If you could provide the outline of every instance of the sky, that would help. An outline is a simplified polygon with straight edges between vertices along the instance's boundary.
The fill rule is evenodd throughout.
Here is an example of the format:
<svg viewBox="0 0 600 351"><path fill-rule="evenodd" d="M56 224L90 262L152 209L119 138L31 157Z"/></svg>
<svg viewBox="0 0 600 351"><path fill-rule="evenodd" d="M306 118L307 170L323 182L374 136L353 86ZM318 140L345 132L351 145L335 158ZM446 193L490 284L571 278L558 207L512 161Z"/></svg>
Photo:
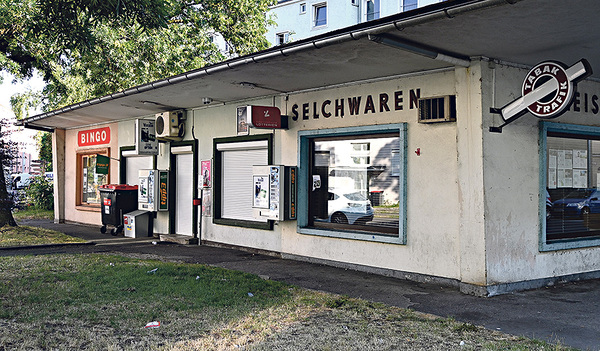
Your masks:
<svg viewBox="0 0 600 351"><path fill-rule="evenodd" d="M39 76L35 76L26 82L14 84L12 82L14 77L5 72L0 72L0 74L3 78L3 82L0 85L0 119L9 119L13 123L15 116L10 105L10 97L14 94L20 92L24 92L29 88L37 90L42 89L44 85L43 81ZM14 127L14 131L10 136L12 140L17 142L22 145L26 152L32 154L32 159L37 159L38 155L33 138L37 132L34 130L25 129L22 127ZM35 115L40 111L31 111L29 115Z"/></svg>

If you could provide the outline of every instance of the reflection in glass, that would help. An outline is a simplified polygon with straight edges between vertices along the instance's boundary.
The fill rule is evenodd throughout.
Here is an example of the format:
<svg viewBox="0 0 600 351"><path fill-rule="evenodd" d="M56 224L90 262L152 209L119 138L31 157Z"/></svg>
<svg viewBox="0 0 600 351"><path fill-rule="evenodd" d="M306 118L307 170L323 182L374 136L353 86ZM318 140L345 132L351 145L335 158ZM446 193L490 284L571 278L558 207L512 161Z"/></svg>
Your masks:
<svg viewBox="0 0 600 351"><path fill-rule="evenodd" d="M315 138L312 147L311 170L312 190L309 195L310 226L342 230L375 232L385 234L398 235L399 221L399 166L394 164L402 161L398 158L399 140L398 135L387 134L381 135L323 138Z"/></svg>

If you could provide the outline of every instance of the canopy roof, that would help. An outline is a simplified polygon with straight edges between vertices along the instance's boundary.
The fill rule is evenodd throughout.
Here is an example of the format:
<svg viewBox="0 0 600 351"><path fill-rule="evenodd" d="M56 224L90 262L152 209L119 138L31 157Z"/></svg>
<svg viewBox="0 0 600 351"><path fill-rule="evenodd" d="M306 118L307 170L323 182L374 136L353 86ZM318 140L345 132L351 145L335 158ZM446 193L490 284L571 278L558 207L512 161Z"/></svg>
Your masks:
<svg viewBox="0 0 600 351"><path fill-rule="evenodd" d="M596 71L590 79L600 78L600 21L596 18L600 11L600 1L579 0L561 1L535 0L455 0L444 2L357 25L273 48L95 99L90 100L22 120L18 124L33 128L72 128L150 115L161 111L204 106L206 98L212 99L211 104L225 103L275 94L291 93L315 88L365 80L446 68L464 64L472 57L483 57L528 67L547 60L556 60L570 65L585 57ZM382 41L392 45L383 45Z"/></svg>

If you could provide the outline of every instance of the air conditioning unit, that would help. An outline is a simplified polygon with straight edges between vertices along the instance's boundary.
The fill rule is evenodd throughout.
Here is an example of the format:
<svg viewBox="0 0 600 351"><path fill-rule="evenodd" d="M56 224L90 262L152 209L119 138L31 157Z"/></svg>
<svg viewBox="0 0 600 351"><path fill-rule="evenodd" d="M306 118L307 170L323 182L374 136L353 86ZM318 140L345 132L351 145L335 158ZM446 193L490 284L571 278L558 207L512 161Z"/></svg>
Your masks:
<svg viewBox="0 0 600 351"><path fill-rule="evenodd" d="M419 99L418 102L419 109L418 110L418 123L427 123L450 122L456 121L456 99L455 95L444 96Z"/></svg>
<svg viewBox="0 0 600 351"><path fill-rule="evenodd" d="M166 111L168 112L157 113L155 116L155 130L157 139L168 140L181 140L183 136L184 132L184 116L183 111Z"/></svg>

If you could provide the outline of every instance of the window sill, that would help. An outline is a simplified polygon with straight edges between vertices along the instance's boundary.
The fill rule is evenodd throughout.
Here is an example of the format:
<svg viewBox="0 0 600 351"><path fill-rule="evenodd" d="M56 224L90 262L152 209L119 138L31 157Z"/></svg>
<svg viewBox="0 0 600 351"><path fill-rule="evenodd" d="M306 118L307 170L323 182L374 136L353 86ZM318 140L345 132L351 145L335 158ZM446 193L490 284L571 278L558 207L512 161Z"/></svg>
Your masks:
<svg viewBox="0 0 600 351"><path fill-rule="evenodd" d="M405 239L399 235L395 236L383 235L379 233L367 233L349 232L329 230L319 229L312 227L298 227L297 231L301 234L327 237L363 241L385 243L392 244L405 245L406 243Z"/></svg>
<svg viewBox="0 0 600 351"><path fill-rule="evenodd" d="M79 211L96 212L101 212L101 205L97 204L99 205L78 205L74 208Z"/></svg>

